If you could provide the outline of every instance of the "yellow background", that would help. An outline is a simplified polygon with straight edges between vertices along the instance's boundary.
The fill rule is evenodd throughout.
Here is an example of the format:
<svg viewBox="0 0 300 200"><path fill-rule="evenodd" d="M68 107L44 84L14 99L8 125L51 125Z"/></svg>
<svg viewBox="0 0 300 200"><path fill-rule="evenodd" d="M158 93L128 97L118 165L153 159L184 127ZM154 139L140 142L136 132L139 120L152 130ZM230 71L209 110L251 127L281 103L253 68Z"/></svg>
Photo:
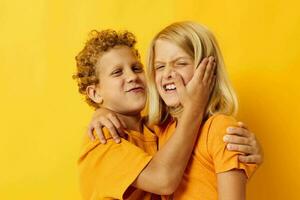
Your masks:
<svg viewBox="0 0 300 200"><path fill-rule="evenodd" d="M265 161L248 185L248 198L257 200L268 199L299 199L300 179L300 158L299 106L300 92L299 70L300 60L299 54L300 38L300 7L298 1L278 0L235 0L217 1L181 0L124 1L108 0L103 1L89 0L83 1L65 0L29 0L25 1L0 0L0 85L1 99L0 110L1 114L0 165L0 199L6 200L14 199L75 200L80 199L77 182L76 160L79 152L80 141L93 111L83 101L82 97L78 94L76 84L71 78L75 68L74 57L84 45L88 32L92 29L112 28L117 29L127 29L136 33L139 43L139 47L144 59L148 42L154 34L171 22L182 20L194 20L206 25L215 33L221 46L232 82L239 96L240 104L239 119L247 123L261 141L265 152Z"/></svg>

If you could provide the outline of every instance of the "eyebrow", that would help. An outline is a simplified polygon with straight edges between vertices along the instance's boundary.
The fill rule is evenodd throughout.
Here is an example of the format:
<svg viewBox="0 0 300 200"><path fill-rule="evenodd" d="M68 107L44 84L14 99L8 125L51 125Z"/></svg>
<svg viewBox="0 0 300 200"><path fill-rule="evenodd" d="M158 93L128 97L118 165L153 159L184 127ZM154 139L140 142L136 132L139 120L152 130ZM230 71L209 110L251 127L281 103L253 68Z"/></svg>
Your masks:
<svg viewBox="0 0 300 200"><path fill-rule="evenodd" d="M113 71L116 69L125 67L124 66L124 65L120 63L116 64L115 64L113 68L110 70ZM136 62L132 62L130 65L130 66L134 65L138 65L143 66L141 62L139 61L134 61Z"/></svg>

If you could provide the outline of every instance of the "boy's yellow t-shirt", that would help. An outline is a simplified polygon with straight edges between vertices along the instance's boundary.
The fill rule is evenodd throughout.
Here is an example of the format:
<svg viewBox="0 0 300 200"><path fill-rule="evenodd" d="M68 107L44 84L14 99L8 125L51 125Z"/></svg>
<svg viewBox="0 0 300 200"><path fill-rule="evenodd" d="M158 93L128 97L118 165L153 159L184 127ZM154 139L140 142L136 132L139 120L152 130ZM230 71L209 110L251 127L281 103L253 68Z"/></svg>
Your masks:
<svg viewBox="0 0 300 200"><path fill-rule="evenodd" d="M190 200L218 200L217 185L217 173L225 172L234 169L243 169L248 178L253 174L257 166L256 164L247 164L241 163L238 159L238 155L243 154L241 153L227 150L226 145L223 141L223 137L226 133L226 129L230 126L237 126L237 121L232 117L220 114L218 114L209 118L203 125L200 130L198 139L196 143L190 159L185 171L181 183L172 196L164 196L163 199ZM173 121L164 128L160 128L162 134L158 134L159 140L159 149L164 145L169 138L175 131L176 123Z"/></svg>
<svg viewBox="0 0 300 200"><path fill-rule="evenodd" d="M145 125L143 129L143 134L135 131L130 131L126 133L126 139L120 139L122 140L120 144L115 143L106 128L103 129L105 137L107 138L107 144L101 144L98 139L93 142L87 136L84 138L84 142L78 163L79 171L79 180L81 193L84 200L116 199L141 200L156 199L157 196L130 186L137 177L150 161L152 159L152 155L157 151L157 138Z"/></svg>

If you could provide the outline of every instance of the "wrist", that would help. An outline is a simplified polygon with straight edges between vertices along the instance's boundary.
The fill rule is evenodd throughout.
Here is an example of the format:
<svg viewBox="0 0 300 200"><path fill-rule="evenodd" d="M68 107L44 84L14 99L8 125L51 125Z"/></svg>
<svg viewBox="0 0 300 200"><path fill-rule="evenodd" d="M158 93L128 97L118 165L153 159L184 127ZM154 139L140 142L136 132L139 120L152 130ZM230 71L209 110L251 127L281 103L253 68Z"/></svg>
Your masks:
<svg viewBox="0 0 300 200"><path fill-rule="evenodd" d="M194 107L192 105L184 107L183 111L182 116L184 116L188 118L190 119L188 120L193 120L197 121L202 120L203 116L205 112L205 110L201 108Z"/></svg>

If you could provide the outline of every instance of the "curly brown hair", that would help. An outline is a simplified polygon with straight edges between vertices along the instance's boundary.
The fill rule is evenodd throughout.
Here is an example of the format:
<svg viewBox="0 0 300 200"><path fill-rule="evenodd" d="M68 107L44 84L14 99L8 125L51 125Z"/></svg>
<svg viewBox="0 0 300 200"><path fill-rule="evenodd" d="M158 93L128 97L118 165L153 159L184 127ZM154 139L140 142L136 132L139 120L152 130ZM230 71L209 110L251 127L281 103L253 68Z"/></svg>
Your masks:
<svg viewBox="0 0 300 200"><path fill-rule="evenodd" d="M79 92L84 95L87 103L91 106L95 108L99 108L99 105L89 98L86 92L86 88L90 85L98 84L99 82L97 74L96 65L97 62L102 53L107 51L116 46L126 46L131 48L140 61L140 56L138 51L135 47L136 41L134 34L128 31L120 31L118 32L114 30L108 29L101 31L93 30L89 33L90 37L86 43L83 49L78 54L75 58L76 59L77 71L72 78L77 80L77 84L79 88Z"/></svg>

